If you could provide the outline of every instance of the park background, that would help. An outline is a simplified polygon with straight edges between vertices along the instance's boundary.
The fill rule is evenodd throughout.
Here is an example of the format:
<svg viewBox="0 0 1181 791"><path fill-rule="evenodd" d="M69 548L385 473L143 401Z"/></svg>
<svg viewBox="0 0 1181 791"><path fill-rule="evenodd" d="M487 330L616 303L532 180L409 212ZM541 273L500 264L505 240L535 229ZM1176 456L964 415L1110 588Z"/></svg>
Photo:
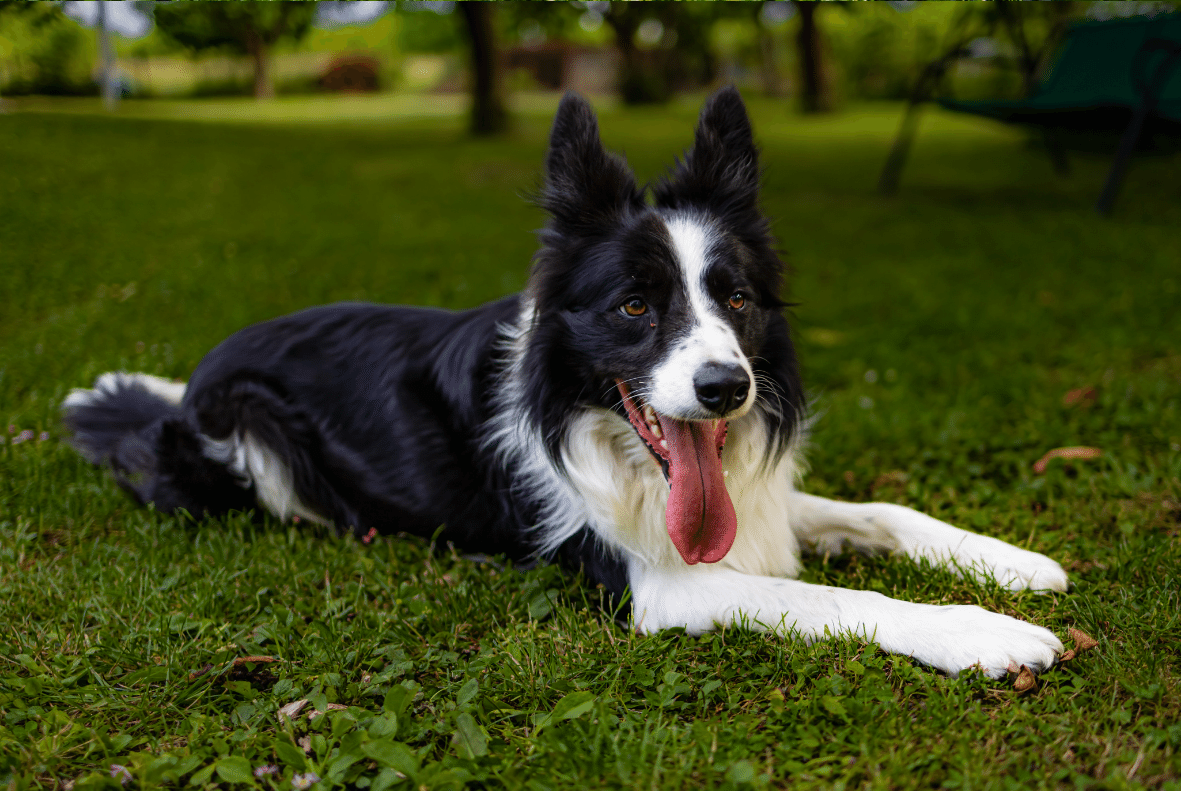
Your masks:
<svg viewBox="0 0 1181 791"><path fill-rule="evenodd" d="M9 788L173 787L844 788L1181 788L1181 321L1181 163L1167 134L1145 141L1109 217L1094 212L1119 133L1070 136L1061 173L1041 132L944 110L928 98L1018 99L1035 89L1072 24L1168 17L1171 3L449 3L158 5L95 3L0 3L0 625L0 782ZM606 145L624 152L642 180L658 176L686 146L707 92L732 81L747 99L766 168L763 201L791 272L785 295L816 417L806 490L847 500L893 500L1052 556L1072 574L1069 594L1014 594L902 559L809 557L803 578L928 603L977 603L1051 627L1077 655L1035 681L947 678L850 637L814 645L734 629L694 639L673 631L641 638L597 610L597 594L550 566L521 571L414 540L357 543L316 528L242 516L197 523L132 507L110 478L70 451L57 414L64 394L107 370L139 370L184 380L208 349L240 327L314 304L349 299L467 308L522 288L543 216L523 198L538 184L549 121L563 89L582 90L597 108ZM917 122L894 184L880 182L908 108ZM1034 463L1057 447L1095 447L1096 457Z"/></svg>

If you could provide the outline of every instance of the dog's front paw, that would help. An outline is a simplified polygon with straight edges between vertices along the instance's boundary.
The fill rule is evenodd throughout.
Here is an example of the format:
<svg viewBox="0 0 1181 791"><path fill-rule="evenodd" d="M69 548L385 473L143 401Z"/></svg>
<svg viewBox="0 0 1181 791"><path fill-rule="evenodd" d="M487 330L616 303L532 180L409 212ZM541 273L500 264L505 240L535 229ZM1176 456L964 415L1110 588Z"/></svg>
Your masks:
<svg viewBox="0 0 1181 791"><path fill-rule="evenodd" d="M947 606L931 606L910 624L902 646L893 649L951 675L975 666L980 666L989 677L998 678L1023 665L1038 673L1052 666L1063 649L1062 643L1047 629L975 606L951 605Z"/></svg>
<svg viewBox="0 0 1181 791"><path fill-rule="evenodd" d="M957 554L957 560L980 579L993 578L1001 585L1011 591L1028 590L1065 592L1070 582L1065 571L1058 563L1042 554L1023 549L992 539L985 542L973 541L972 544L983 544L983 546L963 546Z"/></svg>
<svg viewBox="0 0 1181 791"><path fill-rule="evenodd" d="M1042 554L1020 550L1016 550L1024 554L1019 558L1014 558L1011 562L1006 559L998 564L990 571L998 583L1012 591L1025 590L1066 592L1070 583L1067 574L1060 564Z"/></svg>

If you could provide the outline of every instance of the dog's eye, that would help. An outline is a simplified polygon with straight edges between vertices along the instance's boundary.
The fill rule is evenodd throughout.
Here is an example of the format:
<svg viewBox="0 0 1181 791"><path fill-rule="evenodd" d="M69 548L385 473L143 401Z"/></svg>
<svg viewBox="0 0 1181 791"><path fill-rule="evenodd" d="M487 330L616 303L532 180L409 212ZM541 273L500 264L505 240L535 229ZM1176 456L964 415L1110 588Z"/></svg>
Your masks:
<svg viewBox="0 0 1181 791"><path fill-rule="evenodd" d="M630 316L640 316L647 312L648 307L642 299L638 298L633 298L620 306L623 312Z"/></svg>
<svg viewBox="0 0 1181 791"><path fill-rule="evenodd" d="M741 292L737 292L729 297L728 303L730 307L735 310L741 310L745 304L745 296Z"/></svg>

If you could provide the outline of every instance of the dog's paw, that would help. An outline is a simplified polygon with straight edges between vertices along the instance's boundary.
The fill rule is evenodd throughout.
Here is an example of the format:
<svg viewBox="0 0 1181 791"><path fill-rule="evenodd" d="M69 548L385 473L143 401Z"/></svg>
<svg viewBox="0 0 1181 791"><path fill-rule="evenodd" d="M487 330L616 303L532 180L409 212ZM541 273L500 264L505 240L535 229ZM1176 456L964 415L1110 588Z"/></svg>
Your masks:
<svg viewBox="0 0 1181 791"><path fill-rule="evenodd" d="M1067 591L1069 583L1066 573L1059 564L1042 554L1017 547L995 538L965 531L902 506L878 503L867 506L874 509L868 518L869 523L891 535L895 543L893 549L914 559L929 561L982 581L993 579L1009 590Z"/></svg>
<svg viewBox="0 0 1181 791"><path fill-rule="evenodd" d="M904 645L892 649L951 675L976 666L980 666L989 677L998 678L1024 665L1037 674L1052 666L1063 649L1062 642L1047 629L975 606L951 605L947 606L932 606L912 621L903 640Z"/></svg>
<svg viewBox="0 0 1181 791"><path fill-rule="evenodd" d="M965 542L957 553L957 562L980 580L991 578L1010 591L1028 590L1065 592L1070 582L1065 571L1058 563L1042 554L1023 549L992 539L984 541Z"/></svg>
<svg viewBox="0 0 1181 791"><path fill-rule="evenodd" d="M1027 557L1022 557L1018 561L1005 564L999 564L990 571L999 584L1012 591L1025 590L1066 592L1069 585L1069 580L1066 572L1058 563L1041 554L1021 550Z"/></svg>

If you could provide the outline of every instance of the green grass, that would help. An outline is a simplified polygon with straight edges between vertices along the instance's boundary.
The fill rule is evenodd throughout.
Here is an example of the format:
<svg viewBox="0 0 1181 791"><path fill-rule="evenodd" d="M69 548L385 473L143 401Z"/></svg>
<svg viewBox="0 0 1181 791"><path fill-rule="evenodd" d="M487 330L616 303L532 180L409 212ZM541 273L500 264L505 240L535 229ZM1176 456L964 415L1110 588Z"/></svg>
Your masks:
<svg viewBox="0 0 1181 791"><path fill-rule="evenodd" d="M0 420L35 439L0 447L0 783L15 789L116 785L110 765L125 766L137 787L252 784L290 790L292 774L315 771L322 787L732 788L746 785L809 788L1181 788L1181 190L1177 158L1137 160L1114 219L1091 213L1107 161L1083 157L1064 181L1018 132L959 117L929 115L897 199L875 197L872 187L898 118L898 107L863 107L833 118L804 120L759 100L752 107L767 166L765 202L793 270L789 291L805 374L818 412L807 489L830 497L902 501L954 523L1050 554L1072 571L1068 595L1012 594L895 558L809 558L805 579L884 592L915 601L977 603L1046 625L1064 638L1072 626L1097 637L1099 647L1043 675L1030 693L971 674L952 680L854 639L809 645L731 629L696 639L674 632L640 638L597 612L598 595L550 566L523 573L412 540L363 544L307 528L236 518L193 524L132 507L106 474L85 464L62 443L56 408L66 391L114 368L185 378L208 348L241 326L312 304L350 298L467 308L522 286L541 216L517 197L536 184L548 119L545 101L528 106L508 140L467 140L462 117L353 109L347 122L325 123L323 106L298 123L296 111L189 108L190 121L150 119L152 104L110 119L66 103L0 117ZM657 110L604 112L604 136L648 178L690 142L693 103ZM1044 451L1069 444L1102 447L1102 458L1031 471ZM280 723L276 710L304 697L327 715ZM1067 407L1065 392L1093 386L1095 399ZM254 779L251 769L274 764L279 773ZM261 654L280 661L232 663Z"/></svg>

